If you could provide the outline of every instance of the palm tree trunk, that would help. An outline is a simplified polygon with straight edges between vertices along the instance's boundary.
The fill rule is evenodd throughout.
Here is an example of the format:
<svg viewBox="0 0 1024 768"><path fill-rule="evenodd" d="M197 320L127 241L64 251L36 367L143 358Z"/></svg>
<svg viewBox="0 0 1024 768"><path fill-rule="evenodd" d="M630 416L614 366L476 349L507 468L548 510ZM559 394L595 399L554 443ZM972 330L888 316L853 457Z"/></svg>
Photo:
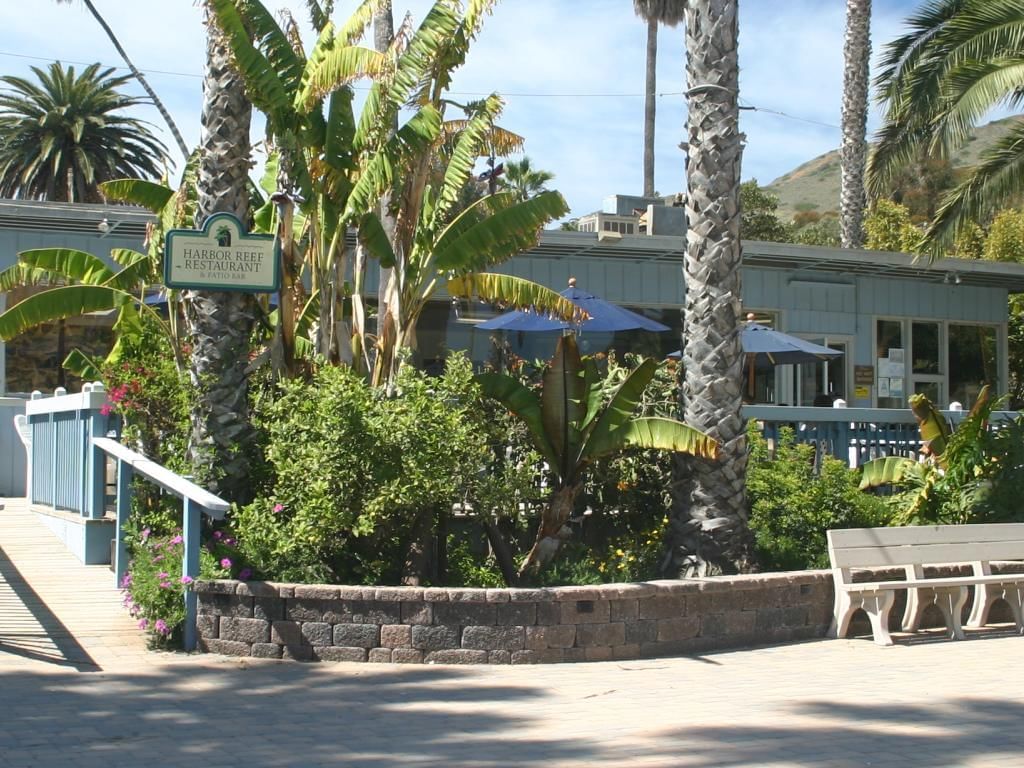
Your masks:
<svg viewBox="0 0 1024 768"><path fill-rule="evenodd" d="M643 178L643 196L652 198L655 194L654 169L655 165L654 156L655 123L656 113L656 74L658 31L658 18L652 15L647 21L646 71L645 84L644 123Z"/></svg>
<svg viewBox="0 0 1024 768"><path fill-rule="evenodd" d="M254 299L248 293L187 290L183 295L188 340L191 348L191 382L195 390L190 458L196 480L227 500L246 502L251 496L248 453L252 436L248 410L248 362L249 342L255 318ZM230 54L211 19L208 23L207 68L205 77L198 193L197 227L215 212L230 212L246 223L249 205L247 183L250 164L249 135L251 104L245 97L243 81L233 67Z"/></svg>
<svg viewBox="0 0 1024 768"><path fill-rule="evenodd" d="M846 30L844 46L844 82L841 121L842 138L840 152L841 172L841 243L843 248L862 248L864 241L863 220L866 201L864 178L867 151L866 128L868 105L871 0L847 0Z"/></svg>
<svg viewBox="0 0 1024 768"><path fill-rule="evenodd" d="M685 374L682 396L685 422L717 439L722 454L719 461L690 460L689 475L675 499L669 535L670 556L667 566L675 574L741 570L747 567L749 541L745 489L747 455L745 425L742 419L742 357L739 332L741 247L739 191L743 139L738 123L737 0L691 0L686 11L688 123L687 210L689 233L685 258L685 294L683 359Z"/></svg>
<svg viewBox="0 0 1024 768"><path fill-rule="evenodd" d="M378 335L382 335L386 325L385 316L394 312L395 308L392 304L395 288L392 282L394 278L393 269L381 266L378 273L377 326ZM394 34L392 6L390 2L384 2L374 15L374 48L380 53L388 50L392 42ZM385 194L381 199L379 205L380 220L393 248L396 244L396 236L395 217L389 213L391 194ZM392 125L392 131L397 131L397 115Z"/></svg>
<svg viewBox="0 0 1024 768"><path fill-rule="evenodd" d="M174 138L185 160L188 160L190 153L179 130L165 106L150 86L145 78L130 59L112 30L90 0L82 0L94 18L99 23L133 75L148 95L166 123Z"/></svg>

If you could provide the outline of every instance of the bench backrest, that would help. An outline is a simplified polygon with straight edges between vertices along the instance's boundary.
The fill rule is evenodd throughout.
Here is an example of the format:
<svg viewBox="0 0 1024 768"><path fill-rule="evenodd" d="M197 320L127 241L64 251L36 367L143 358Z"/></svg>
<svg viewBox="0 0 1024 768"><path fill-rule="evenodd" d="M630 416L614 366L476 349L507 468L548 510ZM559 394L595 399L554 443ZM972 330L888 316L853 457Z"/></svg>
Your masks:
<svg viewBox="0 0 1024 768"><path fill-rule="evenodd" d="M994 524L919 526L828 530L827 534L830 559L833 569L945 564L1024 559L1024 522Z"/></svg>

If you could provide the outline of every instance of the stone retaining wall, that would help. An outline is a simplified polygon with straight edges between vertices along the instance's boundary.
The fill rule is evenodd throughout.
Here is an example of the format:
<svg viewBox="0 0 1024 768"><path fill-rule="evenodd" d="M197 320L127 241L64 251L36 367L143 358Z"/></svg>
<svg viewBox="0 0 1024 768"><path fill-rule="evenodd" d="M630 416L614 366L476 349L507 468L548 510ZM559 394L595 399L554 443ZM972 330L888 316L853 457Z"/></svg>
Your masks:
<svg viewBox="0 0 1024 768"><path fill-rule="evenodd" d="M806 571L749 576L537 589L489 589L317 586L263 582L197 581L199 646L202 650L238 656L362 662L491 664L572 662L639 658L790 641L822 636L829 625L833 601L831 573L825 571Z"/></svg>

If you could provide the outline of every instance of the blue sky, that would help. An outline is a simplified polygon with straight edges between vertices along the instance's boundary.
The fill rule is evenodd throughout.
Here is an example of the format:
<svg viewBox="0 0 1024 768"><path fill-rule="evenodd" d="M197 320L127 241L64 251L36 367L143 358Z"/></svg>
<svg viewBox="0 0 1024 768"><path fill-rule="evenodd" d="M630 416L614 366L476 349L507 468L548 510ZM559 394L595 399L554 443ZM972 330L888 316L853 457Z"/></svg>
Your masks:
<svg viewBox="0 0 1024 768"><path fill-rule="evenodd" d="M504 0L497 5L454 83L455 98L471 98L498 90L508 101L501 124L526 137L526 152L536 166L555 173L554 186L566 196L574 217L597 209L608 193L638 194L642 187L642 139L645 24L634 15L632 0ZM757 108L741 112L741 127L747 136L742 175L765 184L802 163L838 146L845 4L842 0L740 0L741 105ZM93 0L170 110L189 144L197 142L205 48L200 9L186 0ZM122 60L82 4L60 5L54 0L8 0L0 4L0 73L22 75L53 60L120 65ZM685 133L683 29L662 28L659 39L658 108L656 139L656 188L664 195L684 189L682 152L677 147ZM900 33L903 20L918 4L904 0L874 0L872 38L876 51ZM428 0L394 0L396 23L408 9L417 20L429 5ZM162 129L162 121L154 109L142 106L137 114ZM269 9L289 7L301 14L304 3L263 0ZM338 0L336 18L345 18L355 5L354 0ZM873 108L868 129L878 126L877 110Z"/></svg>

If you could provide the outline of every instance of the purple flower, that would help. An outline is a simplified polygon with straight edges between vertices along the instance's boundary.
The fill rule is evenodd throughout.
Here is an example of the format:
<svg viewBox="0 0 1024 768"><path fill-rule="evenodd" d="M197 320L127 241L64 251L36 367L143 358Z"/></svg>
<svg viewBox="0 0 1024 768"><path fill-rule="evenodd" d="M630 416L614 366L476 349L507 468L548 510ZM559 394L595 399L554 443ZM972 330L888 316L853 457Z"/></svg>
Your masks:
<svg viewBox="0 0 1024 768"><path fill-rule="evenodd" d="M186 585L193 583L194 579L190 576L184 574L180 579L180 583Z"/></svg>
<svg viewBox="0 0 1024 768"><path fill-rule="evenodd" d="M148 628L148 620L144 618L143 618L139 620L138 625L139 628L144 630Z"/></svg>
<svg viewBox="0 0 1024 768"><path fill-rule="evenodd" d="M151 534L151 530L148 528L144 528L141 533L141 537L143 541L147 540Z"/></svg>
<svg viewBox="0 0 1024 768"><path fill-rule="evenodd" d="M163 589L168 589L172 587L171 582L167 581L163 581L158 585Z"/></svg>
<svg viewBox="0 0 1024 768"><path fill-rule="evenodd" d="M153 563L160 562L164 559L165 556L161 554L153 558Z"/></svg>
<svg viewBox="0 0 1024 768"><path fill-rule="evenodd" d="M274 513L279 513L283 511L284 510L284 506L282 504L278 503L274 505L273 510Z"/></svg>
<svg viewBox="0 0 1024 768"><path fill-rule="evenodd" d="M225 557L226 558L221 559L220 564L222 568L227 569L231 568L232 562L230 559Z"/></svg>
<svg viewBox="0 0 1024 768"><path fill-rule="evenodd" d="M132 582L132 575L130 571L125 573L122 578L121 587L125 589L131 586Z"/></svg>
<svg viewBox="0 0 1024 768"><path fill-rule="evenodd" d="M252 578L253 573L250 568L243 568L238 575L238 580L246 581Z"/></svg>
<svg viewBox="0 0 1024 768"><path fill-rule="evenodd" d="M169 574L166 572L161 572L157 574L157 578L161 580L166 580L169 578Z"/></svg>
<svg viewBox="0 0 1024 768"><path fill-rule="evenodd" d="M170 540L170 544L174 545L181 544L183 541L183 537L180 535L176 535Z"/></svg>
<svg viewBox="0 0 1024 768"><path fill-rule="evenodd" d="M217 530L212 533L214 539L219 540L223 537L223 535L222 531Z"/></svg>
<svg viewBox="0 0 1024 768"><path fill-rule="evenodd" d="M235 547L237 544L237 540L232 537L228 537L223 540L224 544L229 547Z"/></svg>
<svg viewBox="0 0 1024 768"><path fill-rule="evenodd" d="M165 621L159 618L155 623L155 630L163 635L169 635L170 631Z"/></svg>
<svg viewBox="0 0 1024 768"><path fill-rule="evenodd" d="M113 405L110 403L105 403L101 406L100 411L101 415L105 416L109 416L113 409Z"/></svg>

